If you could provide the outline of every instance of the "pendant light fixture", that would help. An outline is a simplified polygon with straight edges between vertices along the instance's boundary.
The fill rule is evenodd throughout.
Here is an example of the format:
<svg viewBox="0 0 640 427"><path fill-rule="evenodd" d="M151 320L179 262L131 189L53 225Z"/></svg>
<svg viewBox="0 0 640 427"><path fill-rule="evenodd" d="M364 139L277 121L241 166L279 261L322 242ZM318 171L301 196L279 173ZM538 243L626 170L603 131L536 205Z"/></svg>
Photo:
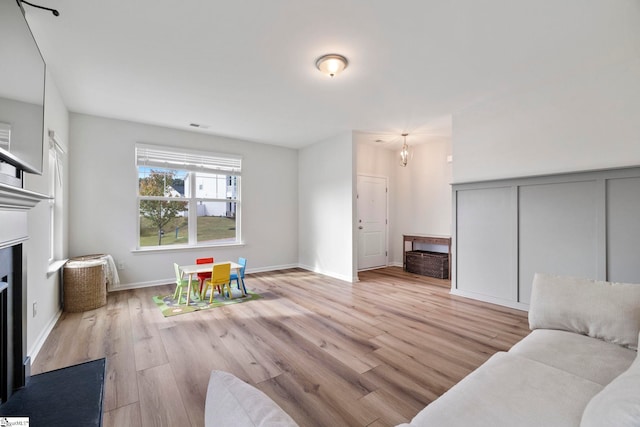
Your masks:
<svg viewBox="0 0 640 427"><path fill-rule="evenodd" d="M328 76L333 77L342 71L347 67L348 63L347 59L343 56L338 54L328 54L324 55L317 59L316 64L317 69Z"/></svg>
<svg viewBox="0 0 640 427"><path fill-rule="evenodd" d="M408 133L403 133L402 135L404 138L404 142L402 148L400 152L401 164L402 167L406 167L409 159L409 146L407 145L406 138L408 135Z"/></svg>

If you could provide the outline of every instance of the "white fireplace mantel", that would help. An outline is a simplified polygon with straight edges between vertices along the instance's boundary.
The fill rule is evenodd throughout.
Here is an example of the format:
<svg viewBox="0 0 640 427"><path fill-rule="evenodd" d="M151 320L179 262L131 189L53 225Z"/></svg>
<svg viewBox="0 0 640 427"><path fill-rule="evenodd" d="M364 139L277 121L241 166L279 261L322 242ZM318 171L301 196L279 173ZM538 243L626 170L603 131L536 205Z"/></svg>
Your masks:
<svg viewBox="0 0 640 427"><path fill-rule="evenodd" d="M19 210L28 210L35 206L39 201L49 199L49 196L20 188L0 183L0 209Z"/></svg>
<svg viewBox="0 0 640 427"><path fill-rule="evenodd" d="M8 247L22 242L28 239L28 210L34 207L39 201L49 199L49 196L20 188L0 183L0 248Z"/></svg>

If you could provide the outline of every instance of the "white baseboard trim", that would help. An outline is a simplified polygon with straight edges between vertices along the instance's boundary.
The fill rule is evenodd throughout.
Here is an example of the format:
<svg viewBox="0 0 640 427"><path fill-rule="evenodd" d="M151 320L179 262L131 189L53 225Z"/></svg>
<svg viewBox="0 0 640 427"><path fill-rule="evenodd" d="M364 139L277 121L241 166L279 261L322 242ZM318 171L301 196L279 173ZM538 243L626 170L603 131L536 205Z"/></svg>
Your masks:
<svg viewBox="0 0 640 427"><path fill-rule="evenodd" d="M273 271L297 268L300 266L298 264L288 264L284 265L281 265L265 267L260 268L248 269L245 272L246 274L257 273Z"/></svg>
<svg viewBox="0 0 640 427"><path fill-rule="evenodd" d="M369 268L358 269L358 272L370 271L379 269L387 267L388 266L378 266Z"/></svg>
<svg viewBox="0 0 640 427"><path fill-rule="evenodd" d="M36 358L44 343L48 337L58 320L62 314L62 309L60 309L52 318L45 328L40 334L34 343L33 347L27 353L31 360L32 365Z"/></svg>
<svg viewBox="0 0 640 427"><path fill-rule="evenodd" d="M148 287L167 285L173 284L175 285L176 278L174 277L170 278L151 281L145 282L140 282L124 284L122 283L116 286L112 286L107 292L112 292L126 290L136 289Z"/></svg>
<svg viewBox="0 0 640 427"><path fill-rule="evenodd" d="M529 311L529 305L522 303L502 299L498 298L475 293L462 291L452 288L450 292L453 295L464 297L503 306L511 308L525 311Z"/></svg>
<svg viewBox="0 0 640 427"><path fill-rule="evenodd" d="M308 266L300 264L298 267L303 269L309 271L327 276L351 283L355 283L359 281L357 274L355 277L351 277L338 274L331 272L326 271Z"/></svg>

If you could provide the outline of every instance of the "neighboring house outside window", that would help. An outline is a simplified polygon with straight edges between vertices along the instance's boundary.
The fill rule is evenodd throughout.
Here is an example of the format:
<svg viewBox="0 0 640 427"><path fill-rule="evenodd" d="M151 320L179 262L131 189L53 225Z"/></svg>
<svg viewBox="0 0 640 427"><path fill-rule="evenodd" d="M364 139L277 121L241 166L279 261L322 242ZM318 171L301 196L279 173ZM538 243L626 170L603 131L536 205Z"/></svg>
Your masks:
<svg viewBox="0 0 640 427"><path fill-rule="evenodd" d="M136 164L138 172L138 248L216 245L232 244L241 242L240 225L240 188L241 158L233 155L199 152L170 147L136 144Z"/></svg>

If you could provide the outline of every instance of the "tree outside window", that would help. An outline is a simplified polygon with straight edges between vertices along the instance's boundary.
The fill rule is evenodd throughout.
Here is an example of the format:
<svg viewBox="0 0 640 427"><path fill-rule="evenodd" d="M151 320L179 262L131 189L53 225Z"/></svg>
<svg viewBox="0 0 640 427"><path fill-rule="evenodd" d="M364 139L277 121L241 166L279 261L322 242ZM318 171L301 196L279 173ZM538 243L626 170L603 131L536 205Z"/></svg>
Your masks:
<svg viewBox="0 0 640 427"><path fill-rule="evenodd" d="M149 237L150 232L154 232L157 236L157 246L162 245L163 238L165 235L165 227L171 226L171 230L175 227L175 236L172 242L175 243L179 240L179 231L181 226L183 227L189 223L183 220L188 209L188 201L158 200L152 200L140 199L140 215L145 221L141 221L141 247L142 245L143 237ZM180 198L184 197L174 188L180 186L184 189L184 180L175 177L176 171L161 171L152 169L147 176L139 178L139 192L140 196L159 197L157 196ZM144 241L150 241L150 238Z"/></svg>

